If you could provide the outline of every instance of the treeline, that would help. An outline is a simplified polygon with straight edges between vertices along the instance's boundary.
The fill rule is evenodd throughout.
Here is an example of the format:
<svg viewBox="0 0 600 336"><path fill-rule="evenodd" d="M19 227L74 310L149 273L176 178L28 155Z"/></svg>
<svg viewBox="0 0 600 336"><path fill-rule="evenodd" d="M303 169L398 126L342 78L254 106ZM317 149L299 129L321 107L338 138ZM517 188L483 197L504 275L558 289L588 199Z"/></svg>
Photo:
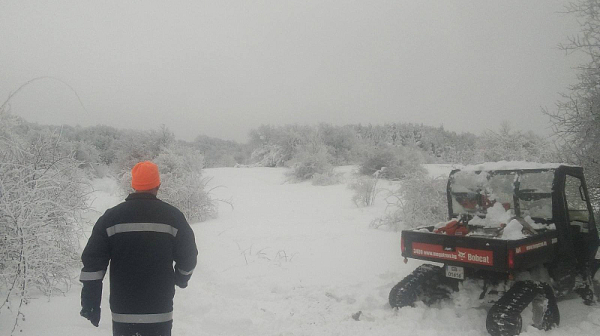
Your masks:
<svg viewBox="0 0 600 336"><path fill-rule="evenodd" d="M178 163L165 163L166 174L175 165L185 166L184 162L193 162L197 167L185 167L189 173L195 169L246 165L272 167L290 167L290 177L297 180L318 179L317 184L336 183L332 167L342 165L359 165L361 174L370 175L378 172L380 178L401 179L409 173L419 170L422 163L452 163L467 164L488 161L510 160L551 161L555 156L549 144L545 139L530 132L513 131L508 123L501 124L498 131L487 131L480 135L447 131L442 127L434 127L418 124L391 123L383 125L357 125L335 126L328 124L310 125L285 125L281 126L263 125L250 131L248 143L244 144L201 135L192 141L176 140L173 132L163 126L158 129L145 131L121 129L107 126L78 127L64 126L59 128L63 142L69 143L74 149L76 159L87 165L99 177L109 174L126 179L126 174L137 161L168 157ZM21 121L22 128L50 128Z"/></svg>
<svg viewBox="0 0 600 336"><path fill-rule="evenodd" d="M129 169L140 160L147 160L158 157L166 149L176 148L178 152L186 152L196 157L199 168L206 168L234 166L239 163L247 163L251 152L247 145L239 144L235 142L202 136L198 136L194 141L190 142L175 139L174 133L165 126L155 130L139 130L119 129L108 126L75 127L65 125L60 127L61 136L65 141L76 144L76 152L77 158L93 166L101 174L106 173L105 169L109 169L113 172L118 172ZM41 127L34 124L28 124L32 127Z"/></svg>
<svg viewBox="0 0 600 336"><path fill-rule="evenodd" d="M397 123L381 125L360 125L334 126L325 123L317 126L292 125L278 126L263 125L251 131L249 144L252 149L251 164L270 167L287 166L292 168L292 175L299 179L311 178L311 171L315 173L325 173L334 165L356 164L360 166L360 171L365 174L379 172L381 177L400 179L408 173L418 170L421 163L449 163L468 164L489 161L514 160L551 162L556 156L547 140L531 132L524 132L512 130L509 123L505 122L495 131L487 131L478 136L470 133L460 134L446 130L442 127Z"/></svg>
<svg viewBox="0 0 600 336"><path fill-rule="evenodd" d="M99 177L109 174L122 179L136 162L161 158L165 163L164 173L168 174L173 170L192 172L203 168L230 167L245 165L293 168L292 176L301 180L310 179L316 173L320 174L327 173L333 166L346 165L359 165L363 174L373 174L385 166L382 177L400 178L409 170L418 170L421 163L450 163L467 164L488 161L510 160L549 161L557 158L548 141L532 132L513 131L507 122L500 125L499 130L487 131L480 135L452 132L440 127L433 127L420 124L395 123L380 125L356 125L334 126L329 124L309 125L285 125L281 126L263 125L250 131L248 143L244 144L200 135L192 141L176 140L174 133L164 126L154 130L133 130L102 126L83 127L77 126L46 126L30 123L13 116L20 121L13 132L24 135L34 132L53 132L59 135L62 143L73 151L74 157Z"/></svg>
<svg viewBox="0 0 600 336"><path fill-rule="evenodd" d="M433 127L420 124L411 124L397 123L381 125L360 125L334 126L327 124L312 126L291 125L279 126L262 125L250 132L250 145L253 149L252 161L267 166L283 166L306 144L317 142L325 146L334 164L355 164L361 161L365 154L376 148L404 148L418 151L426 163L455 163L466 164L487 161L512 160L545 160L553 153L548 141L532 132L513 131L508 123L504 122L497 131L487 131L479 136L469 133L459 133L448 131L441 127Z"/></svg>

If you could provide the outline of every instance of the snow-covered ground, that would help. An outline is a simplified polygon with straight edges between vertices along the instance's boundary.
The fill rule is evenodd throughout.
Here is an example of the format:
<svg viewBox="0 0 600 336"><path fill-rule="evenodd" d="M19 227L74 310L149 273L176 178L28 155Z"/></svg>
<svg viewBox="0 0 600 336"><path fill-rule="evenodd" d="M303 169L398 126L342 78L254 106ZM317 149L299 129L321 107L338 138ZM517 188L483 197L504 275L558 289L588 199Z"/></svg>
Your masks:
<svg viewBox="0 0 600 336"><path fill-rule="evenodd" d="M477 303L477 290L465 290L452 301L444 302L433 307L419 306L394 310L387 304L390 288L420 264L413 260L404 265L400 254L399 233L369 228L369 222L383 214L386 205L381 194L373 207L357 208L351 200L353 192L344 184L329 186L313 186L309 183L286 184L283 168L221 168L205 170L205 175L212 177L211 186L220 186L212 192L215 197L232 202L233 207L224 202L220 203L218 219L193 224L199 251L199 263L188 288L176 291L173 335L487 335L485 327L486 310ZM26 320L21 323L23 335L111 335L111 326L107 289L104 294L101 325L96 329L79 315L79 285L75 285L64 297L42 298L33 301L24 309ZM600 335L600 308L584 306L579 298L560 301L561 323L559 328L545 333L529 326L522 335ZM119 202L109 180L95 181L99 191L94 205L100 210ZM0 335L9 335L12 328L11 316L5 313L0 318ZM433 174L446 173L450 167L428 167ZM352 177L352 167L340 167L349 181Z"/></svg>

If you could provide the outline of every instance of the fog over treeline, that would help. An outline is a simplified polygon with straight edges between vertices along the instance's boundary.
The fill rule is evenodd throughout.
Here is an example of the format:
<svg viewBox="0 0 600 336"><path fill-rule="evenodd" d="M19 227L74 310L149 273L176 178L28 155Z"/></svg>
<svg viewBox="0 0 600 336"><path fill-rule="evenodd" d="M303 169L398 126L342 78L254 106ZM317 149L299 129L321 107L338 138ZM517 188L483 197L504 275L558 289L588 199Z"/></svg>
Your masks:
<svg viewBox="0 0 600 336"><path fill-rule="evenodd" d="M381 125L354 124L339 126L323 123L316 125L263 125L249 131L249 141L245 143L199 135L192 141L177 140L174 133L165 126L144 131L118 128L101 125L87 127L63 125L59 126L43 125L29 122L13 115L19 126L15 132L24 136L32 132L52 132L60 135L61 141L70 143L78 160L97 167L115 167L124 168L134 165L137 161L154 159L166 148L173 146L202 156L202 168L231 167L238 165L247 165L273 167L291 166L305 152L321 154L326 162L334 166L359 164L374 155L418 163L452 163L467 164L489 161L509 160L550 161L557 158L548 139L529 131L514 130L508 121L500 125L497 130L489 130L480 135L452 132L440 127L398 122Z"/></svg>

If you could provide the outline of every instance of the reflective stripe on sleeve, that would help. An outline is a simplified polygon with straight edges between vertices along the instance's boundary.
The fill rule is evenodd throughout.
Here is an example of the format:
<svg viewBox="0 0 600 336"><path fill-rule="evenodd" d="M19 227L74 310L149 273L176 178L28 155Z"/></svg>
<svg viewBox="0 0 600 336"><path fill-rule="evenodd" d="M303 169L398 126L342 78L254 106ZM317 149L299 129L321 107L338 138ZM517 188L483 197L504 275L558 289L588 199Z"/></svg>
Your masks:
<svg viewBox="0 0 600 336"><path fill-rule="evenodd" d="M158 323L171 321L173 318L173 311L168 313L154 314L124 314L112 313L112 321L120 323Z"/></svg>
<svg viewBox="0 0 600 336"><path fill-rule="evenodd" d="M183 275L191 275L193 273L194 269L193 269L189 271L185 271L178 268L177 267L177 271Z"/></svg>
<svg viewBox="0 0 600 336"><path fill-rule="evenodd" d="M105 271L103 270L101 271L89 272L81 271L80 277L79 280L81 281L85 281L102 280L105 274Z"/></svg>
<svg viewBox="0 0 600 336"><path fill-rule="evenodd" d="M177 235L178 229L172 226L167 224L157 223L121 223L107 228L106 230L108 237L112 236L119 233L132 232L153 232L166 233L170 234L175 237Z"/></svg>

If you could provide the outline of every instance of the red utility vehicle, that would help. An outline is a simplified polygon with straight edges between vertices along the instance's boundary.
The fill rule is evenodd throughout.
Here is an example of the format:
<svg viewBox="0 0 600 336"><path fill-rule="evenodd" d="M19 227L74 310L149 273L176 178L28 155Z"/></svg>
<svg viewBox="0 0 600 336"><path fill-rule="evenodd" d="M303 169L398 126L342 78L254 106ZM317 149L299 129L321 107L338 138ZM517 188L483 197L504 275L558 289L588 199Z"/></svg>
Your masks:
<svg viewBox="0 0 600 336"><path fill-rule="evenodd" d="M600 264L599 240L598 233L582 168L570 165L505 162L470 166L450 172L447 190L449 222L402 231L401 252L406 257L439 263L444 265L425 264L420 266L395 286L389 294L389 304L396 308L410 306L420 300L428 304L450 297L451 293L460 289L460 281L473 278L481 287L480 299L490 299L495 302L488 312L486 327L491 335L518 335L522 328L521 312L531 305L533 312L533 326L547 330L559 324L560 318L556 300L572 292L578 293L587 305L594 302L594 276Z"/></svg>

